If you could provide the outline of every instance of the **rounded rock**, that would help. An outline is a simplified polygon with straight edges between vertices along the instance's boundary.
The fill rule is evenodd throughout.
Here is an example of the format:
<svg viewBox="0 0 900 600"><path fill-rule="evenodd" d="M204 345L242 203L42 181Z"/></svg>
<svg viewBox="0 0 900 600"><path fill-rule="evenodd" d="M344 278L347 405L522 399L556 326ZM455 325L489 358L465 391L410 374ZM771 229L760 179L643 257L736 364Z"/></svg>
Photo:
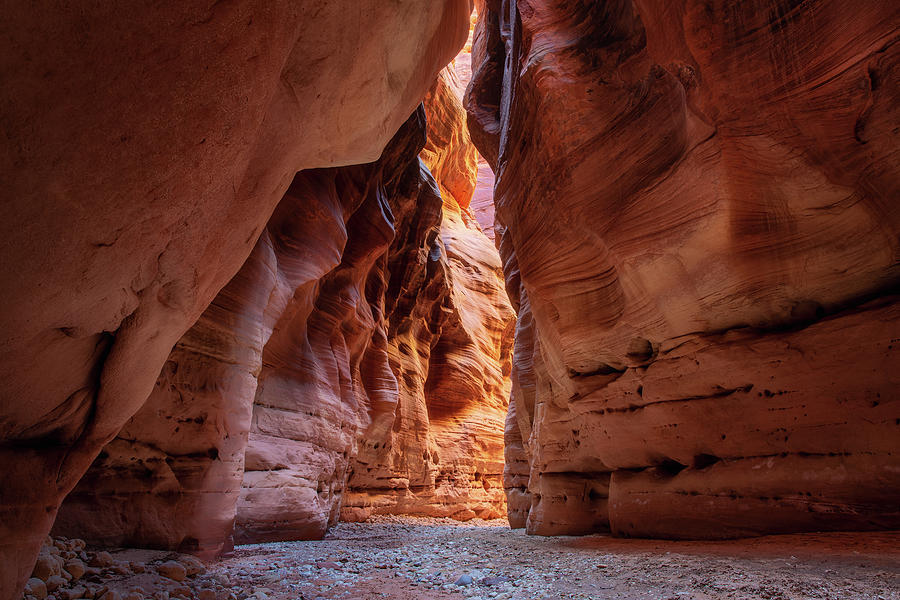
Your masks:
<svg viewBox="0 0 900 600"><path fill-rule="evenodd" d="M41 600L45 599L48 594L47 586L43 580L38 578L32 577L26 583L24 592L26 595L30 595Z"/></svg>
<svg viewBox="0 0 900 600"><path fill-rule="evenodd" d="M84 562L79 559L72 559L64 562L64 569L71 575L73 580L77 580L84 576L86 569Z"/></svg>
<svg viewBox="0 0 900 600"><path fill-rule="evenodd" d="M187 577L187 572L184 566L178 562L174 561L168 561L157 565L157 570L160 575L167 577L176 581L182 581Z"/></svg>
<svg viewBox="0 0 900 600"><path fill-rule="evenodd" d="M112 557L109 553L105 551L101 551L96 553L89 562L90 566L103 568L111 566L115 563Z"/></svg>
<svg viewBox="0 0 900 600"><path fill-rule="evenodd" d="M45 581L48 592L53 592L59 588L65 586L67 582L65 579L58 575L52 575Z"/></svg>

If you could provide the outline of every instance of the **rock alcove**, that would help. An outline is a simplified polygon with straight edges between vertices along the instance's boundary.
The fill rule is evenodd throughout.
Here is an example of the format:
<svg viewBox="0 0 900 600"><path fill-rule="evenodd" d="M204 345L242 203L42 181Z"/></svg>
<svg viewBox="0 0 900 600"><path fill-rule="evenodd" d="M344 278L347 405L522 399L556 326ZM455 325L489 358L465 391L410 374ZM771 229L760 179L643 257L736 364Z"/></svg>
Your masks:
<svg viewBox="0 0 900 600"><path fill-rule="evenodd" d="M10 8L0 26L4 174L0 406L0 600L276 597L598 597L897 597L897 530L900 526L900 203L898 41L900 6L877 0L853 7L834 1L490 0L298 1L61 6L38 2ZM712 556L728 556L753 580L741 589L736 572L698 566ZM771 535L784 537L722 544L701 541ZM682 546L626 538L696 540Z"/></svg>

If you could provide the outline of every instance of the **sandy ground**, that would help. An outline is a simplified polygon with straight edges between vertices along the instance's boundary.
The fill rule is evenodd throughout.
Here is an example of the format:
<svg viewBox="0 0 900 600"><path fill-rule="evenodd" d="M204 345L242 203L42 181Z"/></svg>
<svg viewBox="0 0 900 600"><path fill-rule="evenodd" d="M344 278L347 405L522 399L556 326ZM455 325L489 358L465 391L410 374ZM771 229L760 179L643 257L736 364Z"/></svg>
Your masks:
<svg viewBox="0 0 900 600"><path fill-rule="evenodd" d="M772 600L831 599L900 600L900 532L787 535L723 542L676 542L616 539L600 535L581 537L535 537L507 527L505 521L458 523L448 520L387 517L373 523L340 523L322 541L281 543L239 546L231 557L209 567L220 582L229 581L237 598L304 599L404 599L598 599L649 600L763 599Z"/></svg>

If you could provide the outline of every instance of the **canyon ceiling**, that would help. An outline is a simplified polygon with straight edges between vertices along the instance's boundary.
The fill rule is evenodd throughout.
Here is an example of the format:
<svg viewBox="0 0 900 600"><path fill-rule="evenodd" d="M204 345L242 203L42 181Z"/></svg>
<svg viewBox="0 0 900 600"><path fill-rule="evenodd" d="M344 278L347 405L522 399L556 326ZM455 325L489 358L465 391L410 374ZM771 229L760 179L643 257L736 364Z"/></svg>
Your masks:
<svg viewBox="0 0 900 600"><path fill-rule="evenodd" d="M852 6L832 0L611 0L479 0L466 99L449 64L466 40L472 0L297 0L69 7L40 3L13 7L0 24L0 125L4 131L0 349L0 600L17 599L49 530L103 544L148 545L215 556L235 541L318 538L338 519L363 519L374 512L494 517L508 510L511 526L546 535L607 531L624 536L712 538L807 530L900 528L900 83L900 4L882 0ZM494 173L495 226L484 203L490 175L479 168L475 145Z"/></svg>

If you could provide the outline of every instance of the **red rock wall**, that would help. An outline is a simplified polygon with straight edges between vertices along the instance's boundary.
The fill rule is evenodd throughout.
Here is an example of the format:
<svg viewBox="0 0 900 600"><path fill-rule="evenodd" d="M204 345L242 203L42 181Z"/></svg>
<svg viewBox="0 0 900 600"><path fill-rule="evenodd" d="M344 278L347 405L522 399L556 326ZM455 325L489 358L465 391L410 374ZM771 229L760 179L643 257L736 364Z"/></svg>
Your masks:
<svg viewBox="0 0 900 600"><path fill-rule="evenodd" d="M502 278L496 253L476 224L463 216L454 198L472 196L475 155L465 129L463 108L449 92L446 70L427 97L428 137L423 154L438 179L415 159L397 169L396 181L366 200L375 212L348 226L348 244L341 265L322 280L312 316L290 314L294 348L279 354L293 357L293 367L271 372L264 368L256 400L242 496L238 508L237 539L249 541L318 537L339 517L358 520L372 513L427 514L460 518L500 516L503 512L501 423L508 399L508 372L501 367L511 351L512 313L502 288ZM390 215L396 234L382 241L390 246L373 246L370 229L380 213ZM335 371L310 385L310 366L335 364ZM314 322L327 324L318 356L313 338ZM299 344L305 318L309 345ZM338 308L343 319L333 319Z"/></svg>
<svg viewBox="0 0 900 600"><path fill-rule="evenodd" d="M475 153L465 129L465 112L452 90L452 72L446 70L427 96L429 138L423 154L440 178L440 186L416 157L425 139L424 113L415 115L398 132L378 162L370 165L306 171L298 174L267 225L247 263L172 352L149 401L102 454L63 505L54 528L57 534L83 537L98 544L152 546L212 555L230 546L233 523L238 542L320 538L344 505L345 518L359 518L372 512L494 517L504 514L502 422L507 405L513 313L506 298L497 251L454 199L471 197L475 176Z"/></svg>
<svg viewBox="0 0 900 600"><path fill-rule="evenodd" d="M477 157L465 126L465 114L458 96L455 72L447 67L425 99L429 135L421 158L434 174L442 195L440 224L427 252L436 262L426 269L412 252L396 245L389 254L386 310L388 362L399 384L399 405L387 419L373 425L365 434L349 482L351 493L345 501L343 517L358 520L372 513L417 514L436 516L497 518L505 513L505 499L502 490L503 450L502 425L508 401L514 314L505 293L500 262L493 245L467 209L475 187Z"/></svg>
<svg viewBox="0 0 900 600"><path fill-rule="evenodd" d="M471 4L467 0L372 2L278 2L202 5L188 1L175 8L138 3L70 8L29 3L7 11L0 27L3 84L0 117L7 142L0 161L8 201L4 204L0 362L3 380L0 429L0 599L16 596L62 501L101 450L146 401L171 350L243 264L297 170L373 161L463 42ZM177 388L190 378L174 373L169 384ZM219 391L198 390L213 399Z"/></svg>
<svg viewBox="0 0 900 600"><path fill-rule="evenodd" d="M864 529L900 526L900 397L897 393L900 328L896 303L900 258L900 152L895 131L898 118L897 42L900 8L886 1L854 5L826 0L809 3L759 2L519 0L487 3L479 18L467 104L473 139L497 172L495 196L508 289L519 311L513 370L513 403L507 423L507 477L511 521L535 533L579 533L610 528L623 536L716 537L814 529Z"/></svg>
<svg viewBox="0 0 900 600"><path fill-rule="evenodd" d="M425 140L424 114L420 111L398 133L379 165L312 172L307 186L297 190L297 197L307 204L315 204L323 193L357 209L345 213L339 223L347 222L343 241L334 247L337 264L304 287L288 288L289 305L280 318L265 349L259 387L256 394L242 490L238 506L236 536L239 541L319 538L338 518L349 466L357 452L358 438L371 420L378 419L396 405L397 381L387 365L383 336L384 324L380 312L384 293L383 282L388 248L398 237L416 250L439 219L439 198L423 194L417 154ZM296 261L303 261L303 253L291 256Z"/></svg>

